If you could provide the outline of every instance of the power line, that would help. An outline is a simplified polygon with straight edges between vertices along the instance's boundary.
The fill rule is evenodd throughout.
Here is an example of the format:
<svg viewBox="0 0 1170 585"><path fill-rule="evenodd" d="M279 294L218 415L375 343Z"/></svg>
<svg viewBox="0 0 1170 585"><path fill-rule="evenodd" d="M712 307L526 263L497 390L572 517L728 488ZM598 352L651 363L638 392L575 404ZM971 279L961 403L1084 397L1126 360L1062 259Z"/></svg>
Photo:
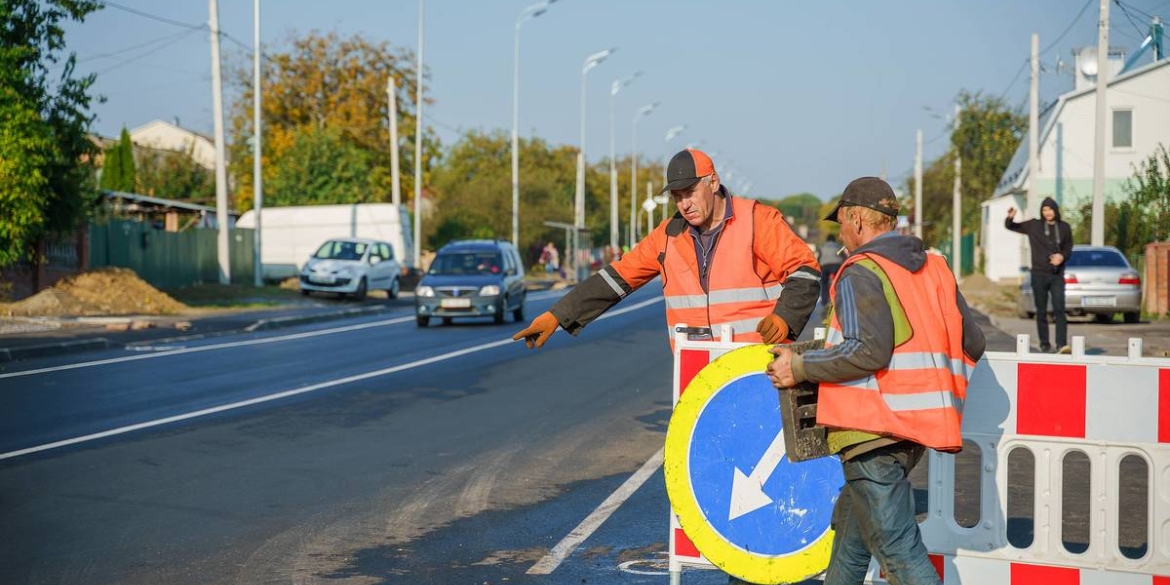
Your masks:
<svg viewBox="0 0 1170 585"><path fill-rule="evenodd" d="M121 10L147 18L175 26L196 30L207 30L208 24L197 24L186 23L160 16L135 9L106 0L102 0L102 4L109 7Z"/></svg>
<svg viewBox="0 0 1170 585"><path fill-rule="evenodd" d="M1007 95L1010 91L1022 73L1030 62L1030 58L1022 62L1017 70L1011 81L1008 85L1006 89L1001 93L1000 98L1001 100L1005 100Z"/></svg>
<svg viewBox="0 0 1170 585"><path fill-rule="evenodd" d="M149 50L122 61L105 69L95 72L95 74L100 75L116 69L153 54L195 33L201 31L194 29L184 33L180 34L168 42L162 44Z"/></svg>
<svg viewBox="0 0 1170 585"><path fill-rule="evenodd" d="M1147 35L1141 29L1127 9L1126 6L1121 3L1120 0L1114 0L1114 3L1121 9L1123 13L1138 33L1138 38L1142 39Z"/></svg>
<svg viewBox="0 0 1170 585"><path fill-rule="evenodd" d="M93 60L113 57L125 53L163 41L170 40L177 37L190 34L186 32L181 32L163 36L148 41L130 46L125 48L110 52L87 57L77 60L77 64Z"/></svg>
<svg viewBox="0 0 1170 585"><path fill-rule="evenodd" d="M1145 12L1139 8L1130 4L1128 7L1138 13L1139 15L1143 16L1147 19L1152 19L1153 15L1149 13ZM1116 0L1119 6L1122 4ZM1143 35L1144 37L1144 32Z"/></svg>
<svg viewBox="0 0 1170 585"><path fill-rule="evenodd" d="M1042 55L1046 53L1060 42L1072 29L1093 2L1093 0L1087 0L1084 5L1073 20L1057 38L1042 49L1039 53Z"/></svg>

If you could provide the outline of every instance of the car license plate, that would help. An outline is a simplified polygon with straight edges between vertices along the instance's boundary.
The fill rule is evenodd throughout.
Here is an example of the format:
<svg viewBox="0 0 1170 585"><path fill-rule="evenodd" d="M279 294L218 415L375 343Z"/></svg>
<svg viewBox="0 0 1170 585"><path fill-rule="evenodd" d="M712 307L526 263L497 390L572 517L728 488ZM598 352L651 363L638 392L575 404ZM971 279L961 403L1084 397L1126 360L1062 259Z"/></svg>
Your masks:
<svg viewBox="0 0 1170 585"><path fill-rule="evenodd" d="M1087 307L1116 307L1116 297L1112 296L1095 296L1093 297L1082 297L1082 306Z"/></svg>
<svg viewBox="0 0 1170 585"><path fill-rule="evenodd" d="M471 299L467 298L451 298L447 299L442 299L440 305L444 308L469 308L471 305Z"/></svg>
<svg viewBox="0 0 1170 585"><path fill-rule="evenodd" d="M310 281L315 283L326 284L333 284L335 281L335 277L327 275L315 275L310 277Z"/></svg>

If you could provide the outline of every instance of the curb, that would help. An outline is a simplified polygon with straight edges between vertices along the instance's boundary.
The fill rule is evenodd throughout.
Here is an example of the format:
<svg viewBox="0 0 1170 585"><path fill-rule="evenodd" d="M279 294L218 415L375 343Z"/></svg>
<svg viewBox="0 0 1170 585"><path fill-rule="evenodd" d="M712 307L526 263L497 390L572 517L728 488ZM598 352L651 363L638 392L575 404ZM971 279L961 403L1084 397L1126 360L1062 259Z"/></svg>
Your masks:
<svg viewBox="0 0 1170 585"><path fill-rule="evenodd" d="M11 348L0 348L0 363L25 359L102 349L120 349L135 350L146 346L180 342L210 337L221 336L244 332L262 331L310 323L381 314L391 310L385 307L358 308L310 315L297 315L260 319L245 327L177 337L143 340L125 343L119 343L103 337L91 339L75 340Z"/></svg>
<svg viewBox="0 0 1170 585"><path fill-rule="evenodd" d="M39 357L99 349L108 349L119 345L105 338L96 338L94 339L65 341L64 342L36 345L6 349L0 347L0 362L4 362Z"/></svg>
<svg viewBox="0 0 1170 585"><path fill-rule="evenodd" d="M363 308L347 309L334 312L309 315L295 315L265 319L261 319L242 329L241 331L248 332L260 331L316 322L374 315L389 312L389 309L382 307L373 307L371 308Z"/></svg>

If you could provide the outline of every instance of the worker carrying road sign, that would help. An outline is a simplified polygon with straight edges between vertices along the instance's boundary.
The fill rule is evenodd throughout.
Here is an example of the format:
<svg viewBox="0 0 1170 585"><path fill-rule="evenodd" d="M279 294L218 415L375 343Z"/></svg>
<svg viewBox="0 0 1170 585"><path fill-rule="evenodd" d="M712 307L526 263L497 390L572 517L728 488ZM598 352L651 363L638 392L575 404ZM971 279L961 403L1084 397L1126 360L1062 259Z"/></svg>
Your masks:
<svg viewBox="0 0 1170 585"><path fill-rule="evenodd" d="M900 205L890 186L878 178L862 177L848 184L837 207L824 220L840 222L841 241L850 252L829 287L833 302L825 348L797 354L784 346L773 347L774 358L766 370L776 388L787 388L806 381L819 383L817 423L830 429L827 447L841 458L845 484L833 509L832 524L835 532L825 585L860 584L874 555L891 581L908 585L942 583L930 561L915 519L914 500L908 475L928 447L948 453L962 450L961 413L969 377L985 349L984 334L974 321L943 256L925 252L921 239L892 232Z"/></svg>
<svg viewBox="0 0 1170 585"><path fill-rule="evenodd" d="M686 149L676 154L668 164L666 190L672 194L678 212L655 229L628 253L580 284L513 338L524 339L530 348L542 346L559 327L573 335L631 293L662 275L668 326L677 323L718 331L722 325L730 325L736 341L778 343L795 339L803 329L818 300L821 274L815 258L805 243L791 229L778 210L747 198L733 197L722 184L710 158L700 150Z"/></svg>

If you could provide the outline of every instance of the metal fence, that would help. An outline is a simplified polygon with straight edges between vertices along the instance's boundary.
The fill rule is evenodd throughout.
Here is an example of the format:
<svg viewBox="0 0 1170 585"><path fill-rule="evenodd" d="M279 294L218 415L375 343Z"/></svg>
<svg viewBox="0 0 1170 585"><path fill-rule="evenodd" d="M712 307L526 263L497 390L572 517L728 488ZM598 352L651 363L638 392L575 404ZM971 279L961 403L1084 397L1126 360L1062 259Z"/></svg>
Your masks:
<svg viewBox="0 0 1170 585"><path fill-rule="evenodd" d="M144 280L157 288L175 288L205 282L219 282L219 270L217 256L217 231L212 229L192 229L181 232L167 232L150 223L126 220L112 220L90 225L90 266L94 268L109 266L125 267L133 270ZM253 271L253 230L238 228L230 231L230 266L232 282L251 282Z"/></svg>

